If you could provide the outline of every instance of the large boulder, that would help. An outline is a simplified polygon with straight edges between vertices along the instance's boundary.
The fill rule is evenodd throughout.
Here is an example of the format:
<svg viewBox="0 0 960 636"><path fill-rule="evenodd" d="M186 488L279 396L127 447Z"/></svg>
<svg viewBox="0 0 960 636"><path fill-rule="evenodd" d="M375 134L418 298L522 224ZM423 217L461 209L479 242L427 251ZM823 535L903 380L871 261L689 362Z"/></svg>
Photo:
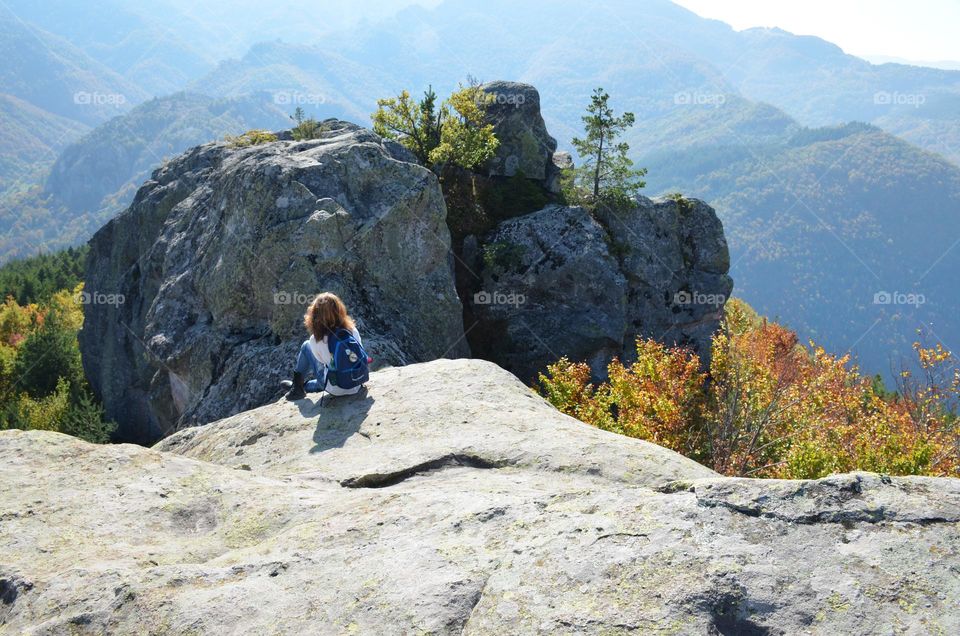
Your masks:
<svg viewBox="0 0 960 636"><path fill-rule="evenodd" d="M481 252L472 264L481 280L479 290L473 294L471 343L474 354L497 362L529 382L549 363L563 356L589 363L600 378L611 358L634 359L636 338L642 337L693 348L706 364L710 353L710 339L719 324L724 302L732 290L727 246L720 221L711 207L697 200L651 199L639 197L632 209L591 213L582 208L556 205L502 223L483 240Z"/></svg>
<svg viewBox="0 0 960 636"><path fill-rule="evenodd" d="M89 300L80 342L86 373L108 416L118 422L121 439L151 442L185 424L211 421L261 404L275 396L278 379L289 374L304 331L301 321L306 304L317 291L335 291L345 300L357 320L365 342L378 364L398 364L468 354L462 330L462 309L454 287L444 201L435 175L421 166L405 149L355 125L328 119L321 139L298 142L287 139L241 149L222 141L196 147L159 169L141 188L131 206L92 237L85 281Z"/></svg>
<svg viewBox="0 0 960 636"><path fill-rule="evenodd" d="M535 87L527 84L505 81L494 81L482 85L481 89L492 97L486 113L486 121L494 125L494 132L500 144L495 155L486 165L487 175L497 177L509 177L521 172L528 178L549 184L559 169L553 164L553 155L557 147L557 142L547 131L540 109L540 97Z"/></svg>
<svg viewBox="0 0 960 636"><path fill-rule="evenodd" d="M600 431L558 413L506 372L487 362L440 360L374 372L366 394L321 401L281 402L173 435L153 450L129 445L97 446L51 432L0 431L0 543L0 632L14 634L467 634L947 634L960 632L960 480L852 474L811 481L728 479L658 446Z"/></svg>

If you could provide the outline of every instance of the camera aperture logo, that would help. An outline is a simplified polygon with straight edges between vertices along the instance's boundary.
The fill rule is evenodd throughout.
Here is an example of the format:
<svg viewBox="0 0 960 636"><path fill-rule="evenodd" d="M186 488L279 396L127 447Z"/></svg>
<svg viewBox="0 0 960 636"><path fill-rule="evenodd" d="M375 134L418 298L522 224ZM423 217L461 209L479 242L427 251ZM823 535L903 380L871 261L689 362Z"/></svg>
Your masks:
<svg viewBox="0 0 960 636"><path fill-rule="evenodd" d="M512 292L506 293L498 291L491 292L483 290L474 294L473 300L475 305L502 305L518 307L526 302L526 298L524 294Z"/></svg>
<svg viewBox="0 0 960 636"><path fill-rule="evenodd" d="M722 307L727 300L725 295L721 294L707 294L697 291L690 291L682 290L674 294L674 304L680 306L699 306Z"/></svg>
<svg viewBox="0 0 960 636"><path fill-rule="evenodd" d="M119 306L125 304L125 295L121 294L108 293L104 293L97 291L92 292L86 291L81 291L74 296L74 300L77 304L84 305L96 305Z"/></svg>
<svg viewBox="0 0 960 636"><path fill-rule="evenodd" d="M891 292L887 291L879 291L874 294L873 301L875 305L904 305L918 307L926 303L925 295L921 293L908 293L895 291Z"/></svg>

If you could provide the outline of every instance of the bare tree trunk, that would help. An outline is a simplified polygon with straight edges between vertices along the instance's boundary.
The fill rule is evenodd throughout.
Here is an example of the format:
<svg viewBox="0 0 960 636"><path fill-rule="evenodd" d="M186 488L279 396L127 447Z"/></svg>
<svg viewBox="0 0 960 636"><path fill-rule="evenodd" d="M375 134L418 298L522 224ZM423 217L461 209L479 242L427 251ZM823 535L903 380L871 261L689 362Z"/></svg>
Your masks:
<svg viewBox="0 0 960 636"><path fill-rule="evenodd" d="M600 173L604 138L602 133L600 137L596 161L595 168L593 198L594 203L596 203L599 197L599 189Z"/></svg>

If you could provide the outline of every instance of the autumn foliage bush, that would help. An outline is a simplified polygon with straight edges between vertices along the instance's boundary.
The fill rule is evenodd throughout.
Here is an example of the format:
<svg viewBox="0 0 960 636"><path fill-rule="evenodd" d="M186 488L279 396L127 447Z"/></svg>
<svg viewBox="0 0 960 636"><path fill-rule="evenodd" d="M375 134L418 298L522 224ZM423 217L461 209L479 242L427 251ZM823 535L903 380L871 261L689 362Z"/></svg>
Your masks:
<svg viewBox="0 0 960 636"><path fill-rule="evenodd" d="M108 441L115 425L104 417L103 409L93 397L82 370L77 334L82 325L83 315L79 301L82 283L73 288L52 293L44 301L21 304L10 295L0 306L0 430L12 429L57 431L100 443Z"/></svg>
<svg viewBox="0 0 960 636"><path fill-rule="evenodd" d="M713 339L709 371L702 371L698 356L686 348L668 347L651 340L637 340L637 360L628 365L612 360L605 383L592 384L588 365L561 359L540 376L540 391L560 410L599 428L650 441L682 453L726 475L787 478L815 478L836 472L863 470L893 474L960 475L956 407L960 384L951 355L939 346L928 348L916 343L918 373L902 371L896 392L887 393L870 378L862 377L847 356L833 356L814 344L802 345L793 331L760 318L743 301L729 301L723 325Z"/></svg>

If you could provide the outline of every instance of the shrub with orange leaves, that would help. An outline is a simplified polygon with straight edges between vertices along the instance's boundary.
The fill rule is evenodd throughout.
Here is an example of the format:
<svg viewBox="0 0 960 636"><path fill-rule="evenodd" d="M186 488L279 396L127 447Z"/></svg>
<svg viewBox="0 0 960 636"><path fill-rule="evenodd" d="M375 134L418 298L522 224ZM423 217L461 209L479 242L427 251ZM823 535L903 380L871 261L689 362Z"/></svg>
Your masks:
<svg viewBox="0 0 960 636"><path fill-rule="evenodd" d="M917 426L952 427L956 426L958 406L960 399L960 372L950 351L946 351L939 342L930 348L918 341L912 345L917 357L917 364L914 372L903 365L896 381L897 401L908 414Z"/></svg>
<svg viewBox="0 0 960 636"><path fill-rule="evenodd" d="M76 334L83 324L82 306L79 301L83 283L75 287L53 292L41 303L21 305L10 296L0 306L0 429L51 430L74 435L93 442L107 442L115 425L104 420L102 407L94 400L82 371Z"/></svg>
<svg viewBox="0 0 960 636"><path fill-rule="evenodd" d="M608 368L609 380L596 390L605 404L615 405L616 420L612 429L629 436L642 438L692 456L699 457L702 439L696 427L697 415L702 408L704 375L700 370L699 356L686 349L666 347L652 340L637 340L637 360L627 367L615 359Z"/></svg>
<svg viewBox="0 0 960 636"><path fill-rule="evenodd" d="M637 340L637 361L626 367L616 359L608 366L608 381L592 385L588 365L562 359L540 376L540 391L560 410L600 428L651 441L687 455L724 474L788 478L817 478L837 471L864 470L894 474L960 475L956 414L956 402L960 381L955 373L944 381L953 358L941 348L916 347L924 379L890 396L883 395L850 364L849 356L833 356L814 344L802 346L793 331L760 318L744 302L733 299L727 305L723 327L713 338L709 373L701 372L699 358L687 349L665 346L651 340Z"/></svg>

